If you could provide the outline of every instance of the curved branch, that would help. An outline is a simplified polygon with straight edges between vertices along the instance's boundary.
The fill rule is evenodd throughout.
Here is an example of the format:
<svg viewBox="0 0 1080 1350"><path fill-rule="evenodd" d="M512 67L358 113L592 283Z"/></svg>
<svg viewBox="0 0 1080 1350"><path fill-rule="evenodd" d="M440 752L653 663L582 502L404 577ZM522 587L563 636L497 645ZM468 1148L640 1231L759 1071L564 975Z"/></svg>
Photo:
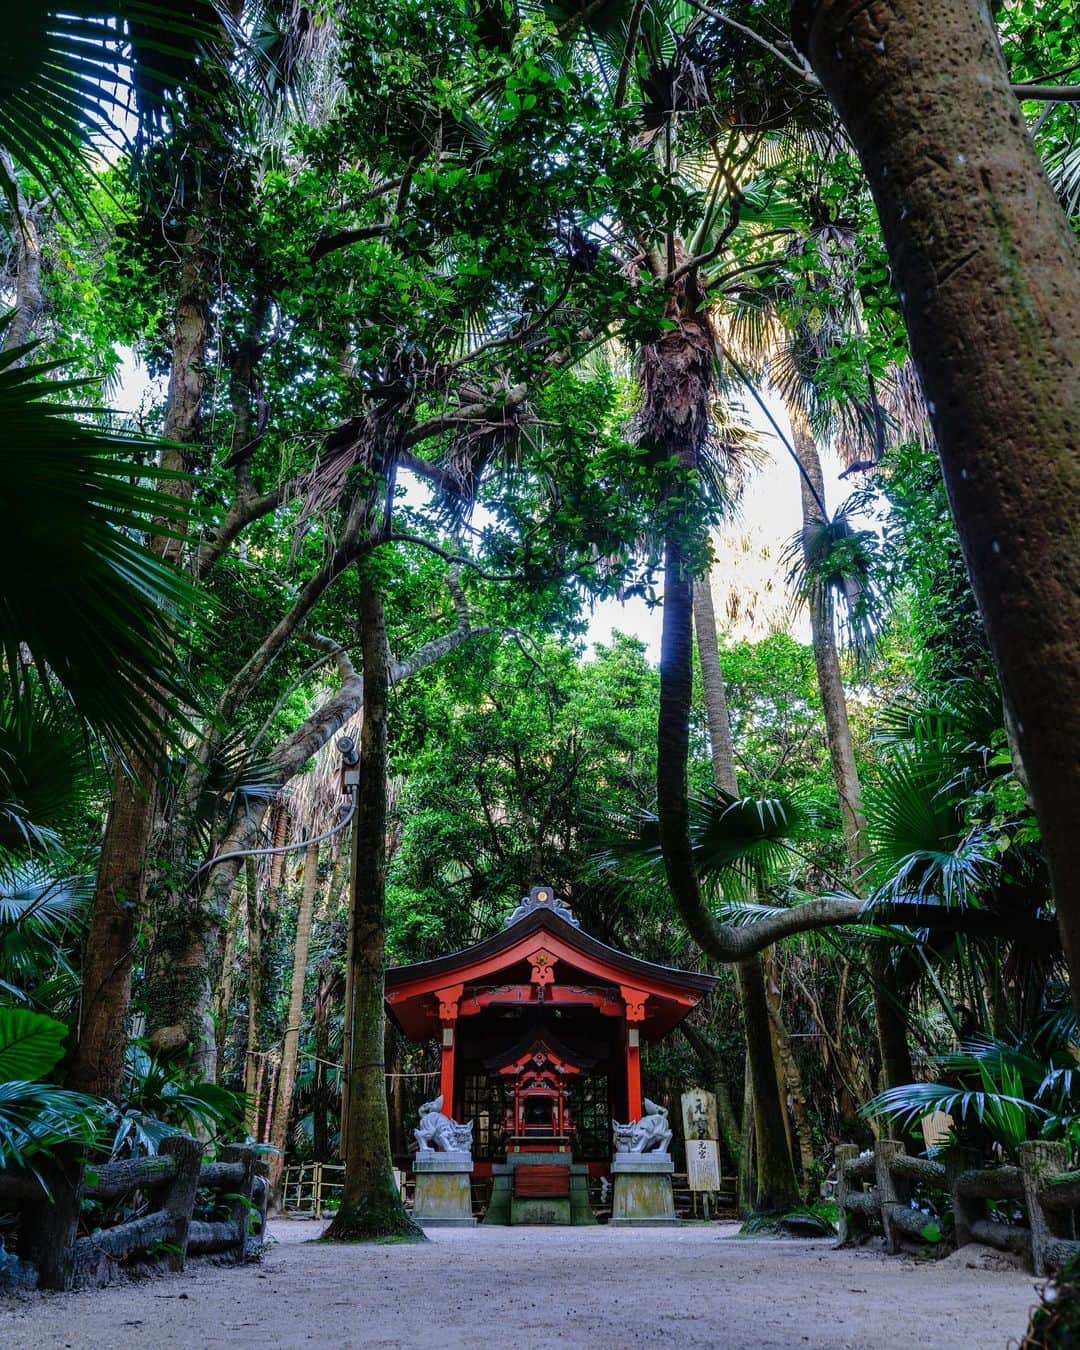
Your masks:
<svg viewBox="0 0 1080 1350"><path fill-rule="evenodd" d="M271 513L295 495L300 485L300 479L291 479L283 482L267 493L241 496L230 509L221 525L196 551L194 559L194 572L197 577L203 578L242 531L249 525Z"/></svg>
<svg viewBox="0 0 1080 1350"><path fill-rule="evenodd" d="M749 38L767 51L777 59L789 70L812 86L820 89L820 82L808 65L802 66L793 61L777 47L750 27L696 0L688 0L692 7L702 14L717 21Z"/></svg>

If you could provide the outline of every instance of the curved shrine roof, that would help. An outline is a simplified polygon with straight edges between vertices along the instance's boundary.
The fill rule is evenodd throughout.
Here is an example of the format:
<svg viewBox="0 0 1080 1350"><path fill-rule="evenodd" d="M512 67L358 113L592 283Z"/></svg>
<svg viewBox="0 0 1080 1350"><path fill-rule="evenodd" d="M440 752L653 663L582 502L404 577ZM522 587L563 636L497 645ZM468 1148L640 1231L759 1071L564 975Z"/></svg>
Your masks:
<svg viewBox="0 0 1080 1350"><path fill-rule="evenodd" d="M626 1015L651 1040L668 1033L718 982L717 977L652 963L607 945L582 930L566 906L547 887L535 887L497 933L469 947L431 960L387 969L385 976L387 1008L407 1038L418 1041L439 1035L440 1024L496 1006L524 1007L534 1005L591 1006L608 1015Z"/></svg>

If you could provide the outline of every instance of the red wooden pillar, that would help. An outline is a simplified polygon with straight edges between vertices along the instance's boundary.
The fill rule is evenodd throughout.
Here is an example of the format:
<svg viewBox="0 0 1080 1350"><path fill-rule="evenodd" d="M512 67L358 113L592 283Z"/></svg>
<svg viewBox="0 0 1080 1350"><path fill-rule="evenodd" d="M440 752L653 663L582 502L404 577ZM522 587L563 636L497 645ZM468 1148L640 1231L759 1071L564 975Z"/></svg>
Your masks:
<svg viewBox="0 0 1080 1350"><path fill-rule="evenodd" d="M627 1122L635 1122L642 1118L643 1111L640 1056L640 1024L644 1021L647 993L620 985L620 991L625 1005L625 1060L627 1091Z"/></svg>
<svg viewBox="0 0 1080 1350"><path fill-rule="evenodd" d="M627 1091L627 1118L629 1122L635 1122L642 1117L642 1099L639 1040L639 1031L637 1027L626 1025L626 1069Z"/></svg>
<svg viewBox="0 0 1080 1350"><path fill-rule="evenodd" d="M455 1119L455 1076L456 1026L458 1015L458 1006L464 985L459 984L436 992L439 1005L439 1015L442 1028L442 1038L440 1072L440 1092L443 1098L443 1114Z"/></svg>

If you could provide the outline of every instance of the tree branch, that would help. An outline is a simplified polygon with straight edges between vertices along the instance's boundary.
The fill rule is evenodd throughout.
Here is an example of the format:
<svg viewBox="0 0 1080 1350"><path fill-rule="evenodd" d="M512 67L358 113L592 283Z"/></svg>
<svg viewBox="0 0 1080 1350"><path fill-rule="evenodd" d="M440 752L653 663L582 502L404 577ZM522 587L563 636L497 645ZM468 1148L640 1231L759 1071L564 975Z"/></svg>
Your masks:
<svg viewBox="0 0 1080 1350"><path fill-rule="evenodd" d="M792 72L814 87L820 88L820 82L808 65L801 66L789 58L777 47L748 26L696 0L689 0L690 5L702 14L719 22L741 33L769 52Z"/></svg>
<svg viewBox="0 0 1080 1350"><path fill-rule="evenodd" d="M299 487L300 479L291 479L283 482L269 492L258 495L246 495L239 498L230 509L221 525L196 551L194 561L195 576L203 578L240 533L253 522L271 513L294 495Z"/></svg>
<svg viewBox="0 0 1080 1350"><path fill-rule="evenodd" d="M519 384L508 389L500 402L478 402L465 404L416 424L403 437L402 446L407 449L439 434L476 422L489 422L495 425L505 423L508 413L514 413L527 400L527 385Z"/></svg>
<svg viewBox="0 0 1080 1350"><path fill-rule="evenodd" d="M448 551L419 536L404 533L393 532L380 539L378 547L386 543L404 543L418 546L454 565L467 566L483 579L494 582L522 582L522 573L495 574L488 572L478 563L466 555L452 554ZM573 574L573 569L542 573L533 573L534 578L540 580L557 580Z"/></svg>
<svg viewBox="0 0 1080 1350"><path fill-rule="evenodd" d="M317 261L332 252L365 240L382 237L390 233L391 225L385 222L380 224L352 228L319 237L309 250L308 256L311 261Z"/></svg>
<svg viewBox="0 0 1080 1350"><path fill-rule="evenodd" d="M1073 102L1080 102L1080 85L1062 85L1012 84L1010 89L1022 101Z"/></svg>

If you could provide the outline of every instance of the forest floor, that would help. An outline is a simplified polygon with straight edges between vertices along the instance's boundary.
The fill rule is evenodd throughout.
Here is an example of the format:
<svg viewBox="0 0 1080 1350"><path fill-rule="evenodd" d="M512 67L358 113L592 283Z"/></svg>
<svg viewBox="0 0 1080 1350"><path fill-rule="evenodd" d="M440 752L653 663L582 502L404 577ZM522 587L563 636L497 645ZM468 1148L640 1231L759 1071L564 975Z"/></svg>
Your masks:
<svg viewBox="0 0 1080 1350"><path fill-rule="evenodd" d="M926 1263L866 1250L833 1252L829 1240L738 1239L735 1224L690 1225L675 1229L547 1228L436 1230L427 1245L340 1246L311 1243L324 1225L298 1220L271 1223L276 1242L260 1262L240 1269L196 1265L180 1276L117 1285L98 1291L0 1300L0 1344L8 1350L102 1350L246 1345L413 1348L513 1347L517 1350L626 1350L659 1345L717 1350L886 1350L926 1346L1003 1347L1022 1336L1035 1295L1035 1281L985 1249L967 1248L940 1262Z"/></svg>

